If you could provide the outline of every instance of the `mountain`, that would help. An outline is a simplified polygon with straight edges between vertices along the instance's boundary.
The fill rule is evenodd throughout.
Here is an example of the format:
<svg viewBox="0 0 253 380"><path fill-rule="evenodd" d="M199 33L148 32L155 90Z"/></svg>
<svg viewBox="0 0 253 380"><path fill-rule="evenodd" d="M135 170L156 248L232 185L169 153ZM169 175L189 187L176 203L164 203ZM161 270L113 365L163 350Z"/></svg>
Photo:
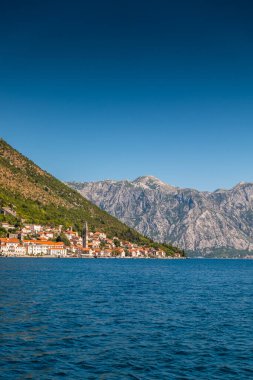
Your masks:
<svg viewBox="0 0 253 380"><path fill-rule="evenodd" d="M149 246L158 246L156 244L136 231L99 208L86 199L77 192L42 169L14 149L2 139L0 139L0 207L7 206L15 211L17 215L16 222L20 222L21 219L27 222L54 225L62 225L66 227L72 226L80 232L84 221L88 222L91 231L99 230L106 233L109 238L115 236L123 240L127 240ZM167 252L167 254L172 255L176 252L181 253L178 248L167 245L159 245L159 247ZM1 215L2 221L5 216Z"/></svg>
<svg viewBox="0 0 253 380"><path fill-rule="evenodd" d="M172 243L185 250L190 254L206 256L233 255L244 255L253 250L253 183L241 183L229 190L220 189L213 192L203 192L192 189L183 189L171 186L152 176L144 176L131 181L126 180L120 181L112 181L108 180L99 182L69 183L71 187L77 190L84 196L99 207L145 235L157 241Z"/></svg>

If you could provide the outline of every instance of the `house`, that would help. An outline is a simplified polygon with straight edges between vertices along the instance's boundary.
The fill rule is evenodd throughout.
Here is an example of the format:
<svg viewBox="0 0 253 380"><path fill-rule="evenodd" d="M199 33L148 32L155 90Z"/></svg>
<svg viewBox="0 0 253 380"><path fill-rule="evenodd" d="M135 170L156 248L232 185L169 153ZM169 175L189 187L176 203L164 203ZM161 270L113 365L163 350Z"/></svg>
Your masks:
<svg viewBox="0 0 253 380"><path fill-rule="evenodd" d="M134 248L134 245L132 243L128 242L123 242L123 247L125 247L125 248L130 250L130 249Z"/></svg>
<svg viewBox="0 0 253 380"><path fill-rule="evenodd" d="M28 225L24 226L21 230L22 235L24 236L28 235L32 233L32 231L30 227L31 226L26 226Z"/></svg>
<svg viewBox="0 0 253 380"><path fill-rule="evenodd" d="M15 226L11 225L7 222L2 222L1 225L4 229L8 230L15 229Z"/></svg>
<svg viewBox="0 0 253 380"><path fill-rule="evenodd" d="M10 215L16 217L17 215L16 211L15 211L8 207L2 207L1 210L1 214L8 215Z"/></svg>
<svg viewBox="0 0 253 380"><path fill-rule="evenodd" d="M25 255L26 251L25 249L20 243L19 239L13 238L0 238L0 251L2 254L14 256L17 255Z"/></svg>
<svg viewBox="0 0 253 380"><path fill-rule="evenodd" d="M124 249L122 248L118 248L114 249L114 251L117 257L121 257L124 258L126 256L125 253Z"/></svg>
<svg viewBox="0 0 253 380"><path fill-rule="evenodd" d="M101 255L101 250L100 249L96 249L94 250L94 254L96 257L100 257Z"/></svg>
<svg viewBox="0 0 253 380"><path fill-rule="evenodd" d="M41 232L43 228L41 225L37 225L33 224L32 226L31 224L32 231L35 233Z"/></svg>
<svg viewBox="0 0 253 380"><path fill-rule="evenodd" d="M133 248L129 250L129 252L132 258L133 257L137 257L141 256L141 254L140 250L136 248Z"/></svg>
<svg viewBox="0 0 253 380"><path fill-rule="evenodd" d="M78 237L78 233L71 230L66 230L68 231L64 231L64 233L68 239L69 240L76 239L74 238Z"/></svg>
<svg viewBox="0 0 253 380"><path fill-rule="evenodd" d="M70 249L70 251L76 254L81 257L93 257L93 250L90 248L85 248L80 245L76 246L72 246Z"/></svg>
<svg viewBox="0 0 253 380"><path fill-rule="evenodd" d="M139 249L141 254L143 257L147 257L149 252L147 248L141 248Z"/></svg>
<svg viewBox="0 0 253 380"><path fill-rule="evenodd" d="M92 240L91 244L93 249L99 248L100 246L100 241L98 240Z"/></svg>
<svg viewBox="0 0 253 380"><path fill-rule="evenodd" d="M14 238L19 239L20 235L21 234L15 233L9 233L8 236L10 238Z"/></svg>
<svg viewBox="0 0 253 380"><path fill-rule="evenodd" d="M25 230L30 232L27 233L35 233L35 234L40 232L44 229L43 228L41 225L31 224L26 224L24 227ZM23 230L22 231L23 233Z"/></svg>
<svg viewBox="0 0 253 380"><path fill-rule="evenodd" d="M49 240L54 238L54 236L53 232L39 232L38 235L39 235L39 239L42 240Z"/></svg>
<svg viewBox="0 0 253 380"><path fill-rule="evenodd" d="M82 239L79 237L75 237L71 240L70 241L71 245L74 246L82 246Z"/></svg>
<svg viewBox="0 0 253 380"><path fill-rule="evenodd" d="M51 256L59 256L63 257L67 256L67 249L62 246L56 246L49 248L49 251L48 251Z"/></svg>
<svg viewBox="0 0 253 380"><path fill-rule="evenodd" d="M101 251L101 255L105 257L111 257L112 255L112 250L110 249L103 249L105 250Z"/></svg>
<svg viewBox="0 0 253 380"><path fill-rule="evenodd" d="M85 248L81 247L79 251L81 255L81 256L86 257L93 257L93 250L90 248Z"/></svg>
<svg viewBox="0 0 253 380"><path fill-rule="evenodd" d="M94 238L105 239L106 239L106 234L102 232L95 232L93 235Z"/></svg>
<svg viewBox="0 0 253 380"><path fill-rule="evenodd" d="M162 258L166 257L166 253L164 251L160 250L157 252L157 256L160 257L164 257Z"/></svg>

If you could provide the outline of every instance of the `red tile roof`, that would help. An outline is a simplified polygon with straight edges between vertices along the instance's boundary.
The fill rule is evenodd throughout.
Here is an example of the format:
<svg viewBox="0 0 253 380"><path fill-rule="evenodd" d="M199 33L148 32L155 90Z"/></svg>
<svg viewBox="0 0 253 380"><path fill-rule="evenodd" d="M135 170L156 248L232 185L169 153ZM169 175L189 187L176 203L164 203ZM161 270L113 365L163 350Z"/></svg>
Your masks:
<svg viewBox="0 0 253 380"><path fill-rule="evenodd" d="M13 238L0 238L0 242L7 243L19 243L19 239Z"/></svg>

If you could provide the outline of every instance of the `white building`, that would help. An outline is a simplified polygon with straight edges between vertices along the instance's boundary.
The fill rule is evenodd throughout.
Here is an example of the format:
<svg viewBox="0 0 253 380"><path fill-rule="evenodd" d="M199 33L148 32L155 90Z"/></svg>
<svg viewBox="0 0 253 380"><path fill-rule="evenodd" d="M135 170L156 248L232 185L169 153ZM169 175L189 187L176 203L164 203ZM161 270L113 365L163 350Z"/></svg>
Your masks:
<svg viewBox="0 0 253 380"><path fill-rule="evenodd" d="M21 245L19 240L15 238L0 238L0 250L1 254L11 256L21 255L25 255L26 253L26 248Z"/></svg>
<svg viewBox="0 0 253 380"><path fill-rule="evenodd" d="M26 248L27 252L28 255L43 256L43 255L62 256L66 256L67 252L63 242L58 242L34 240L24 240L23 243Z"/></svg>
<svg viewBox="0 0 253 380"><path fill-rule="evenodd" d="M43 230L43 226L42 225L30 224L26 224L24 227L25 230L28 231L29 231L33 233L37 233L42 231Z"/></svg>

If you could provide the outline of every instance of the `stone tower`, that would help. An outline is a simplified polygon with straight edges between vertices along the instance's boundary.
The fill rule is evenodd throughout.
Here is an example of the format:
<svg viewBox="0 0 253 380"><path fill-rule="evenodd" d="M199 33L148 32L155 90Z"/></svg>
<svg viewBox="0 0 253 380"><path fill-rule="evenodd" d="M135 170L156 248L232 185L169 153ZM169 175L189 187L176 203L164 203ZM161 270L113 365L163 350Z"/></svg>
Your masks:
<svg viewBox="0 0 253 380"><path fill-rule="evenodd" d="M83 248L88 248L88 225L86 221L83 227L82 234L82 242Z"/></svg>

